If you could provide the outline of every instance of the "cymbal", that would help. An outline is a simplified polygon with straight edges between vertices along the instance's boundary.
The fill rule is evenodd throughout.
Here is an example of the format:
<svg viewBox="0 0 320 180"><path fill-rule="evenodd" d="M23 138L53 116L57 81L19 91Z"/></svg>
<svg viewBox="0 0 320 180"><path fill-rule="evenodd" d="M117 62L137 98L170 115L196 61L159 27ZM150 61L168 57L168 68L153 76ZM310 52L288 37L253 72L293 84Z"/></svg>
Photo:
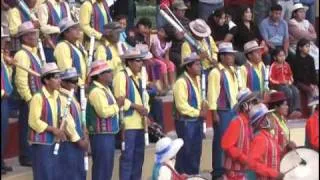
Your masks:
<svg viewBox="0 0 320 180"><path fill-rule="evenodd" d="M287 153L282 159L280 165L280 172L285 174L284 180L302 180L300 179L309 180L318 180L319 178L319 153L311 149L303 148L298 148L295 150L293 150Z"/></svg>

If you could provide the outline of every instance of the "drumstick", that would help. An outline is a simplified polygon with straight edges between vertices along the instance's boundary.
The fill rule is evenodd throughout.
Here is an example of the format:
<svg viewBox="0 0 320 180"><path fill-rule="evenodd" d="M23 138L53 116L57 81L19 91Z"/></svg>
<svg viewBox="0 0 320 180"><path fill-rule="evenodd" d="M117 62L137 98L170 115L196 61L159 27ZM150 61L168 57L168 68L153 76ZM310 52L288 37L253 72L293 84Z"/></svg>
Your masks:
<svg viewBox="0 0 320 180"><path fill-rule="evenodd" d="M301 161L297 164L288 170L283 173L284 174L286 174L290 172L296 168L301 165L306 165L306 161L300 157L301 159Z"/></svg>

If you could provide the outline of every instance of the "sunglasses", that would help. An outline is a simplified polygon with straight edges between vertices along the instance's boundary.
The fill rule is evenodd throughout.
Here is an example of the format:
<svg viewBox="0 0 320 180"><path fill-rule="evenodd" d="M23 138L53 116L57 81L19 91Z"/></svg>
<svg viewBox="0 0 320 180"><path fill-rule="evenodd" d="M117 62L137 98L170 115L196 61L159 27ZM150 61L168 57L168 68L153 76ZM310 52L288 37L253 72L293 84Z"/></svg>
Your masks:
<svg viewBox="0 0 320 180"><path fill-rule="evenodd" d="M55 79L60 79L60 75L59 74L55 74L51 77Z"/></svg>

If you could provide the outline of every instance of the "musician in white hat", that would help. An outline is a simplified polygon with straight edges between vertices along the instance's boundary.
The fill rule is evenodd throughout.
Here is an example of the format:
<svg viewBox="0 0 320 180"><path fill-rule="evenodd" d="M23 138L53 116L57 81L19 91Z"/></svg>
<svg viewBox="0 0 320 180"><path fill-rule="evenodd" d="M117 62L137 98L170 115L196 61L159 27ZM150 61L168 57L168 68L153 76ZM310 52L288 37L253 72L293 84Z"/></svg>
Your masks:
<svg viewBox="0 0 320 180"><path fill-rule="evenodd" d="M103 39L101 42L101 45L98 46L95 53L95 60L105 60L109 66L113 71L115 74L121 70L123 69L122 61L120 57L120 53L118 52L122 52L126 50L127 48L124 44L120 44L123 46L119 50L117 45L119 41L120 37L120 33L122 30L120 23L116 22L110 22L104 26Z"/></svg>
<svg viewBox="0 0 320 180"><path fill-rule="evenodd" d="M284 178L284 174L280 173L280 165L281 153L280 146L278 145L270 131L271 129L271 121L267 118L267 114L270 112L264 104L260 103L251 108L249 114L250 124L252 128L254 135L253 140L252 138L249 154L250 154L249 159L249 168L255 172L257 179L273 179L280 180Z"/></svg>
<svg viewBox="0 0 320 180"><path fill-rule="evenodd" d="M113 75L111 67L110 68L105 60L95 61L92 63L91 70L89 75L92 79L89 89L88 103L86 111L87 121L87 126L89 133L92 152L93 165L92 166L92 179L97 180L111 180L112 176L114 159L115 147L115 136L119 131L119 108L123 106L125 98L120 96L116 98L109 87L112 85Z"/></svg>
<svg viewBox="0 0 320 180"><path fill-rule="evenodd" d="M63 174L58 163L57 157L53 154L54 150L54 146L55 141L62 141L62 142L66 140L66 134L64 130L59 128L61 115L63 109L61 104L61 100L59 96L60 81L60 71L55 63L46 63L41 70L41 81L43 85L40 91L33 96L30 103L30 107L28 121L30 134L29 135L29 141L31 145L32 149L32 160L33 178L34 180L53 179L57 179Z"/></svg>
<svg viewBox="0 0 320 180"><path fill-rule="evenodd" d="M59 90L62 108L68 108L67 118L66 125L67 141L61 143L58 153L60 157L59 166L63 169L69 169L64 173L63 177L67 179L82 180L86 180L86 173L84 167L84 154L88 149L89 140L86 129L84 129L85 126L81 120L81 109L80 104L76 98L74 92L71 97L70 105L67 104L72 89L77 93L78 84L78 76L77 72L75 68L69 68L64 71L60 74L61 82L61 87Z"/></svg>
<svg viewBox="0 0 320 180"><path fill-rule="evenodd" d="M199 55L202 62L203 68L207 76L208 74L213 67L217 62L217 55L218 49L215 42L211 36L211 30L204 20L200 19L195 19L197 20L192 21L189 23L189 27L192 33L193 38L196 40L195 44L191 44L187 41L185 41L182 45L181 54L181 58L183 59L190 55L192 52L196 52ZM197 48L202 48L203 50L202 52L198 52ZM199 45L200 47L197 46Z"/></svg>
<svg viewBox="0 0 320 180"><path fill-rule="evenodd" d="M213 141L213 162L214 176L219 177L224 173L223 168L223 152L221 146L221 139L226 129L235 115L233 108L237 101L237 96L239 88L238 82L235 73L234 65L235 55L236 52L233 48L232 43L227 42L223 42L219 44L218 62L219 62L216 68L212 69L209 74L208 79L208 100L209 108L212 112L213 123L214 127L214 133L215 135Z"/></svg>
<svg viewBox="0 0 320 180"><path fill-rule="evenodd" d="M20 130L19 134L20 140L20 155L19 160L21 165L31 166L31 149L27 141L28 133L28 127L26 118L28 115L29 108L28 104L35 93L41 89L42 85L40 77L35 76L20 68L15 68L15 74L14 79L16 90L18 94L22 100L19 103L19 118ZM26 21L19 26L18 37L20 38L22 46L20 50L15 54L14 59L16 63L22 66L30 69L40 74L43 63L38 54L38 49L37 45L38 39L38 34L39 30L35 28L35 27L31 21Z"/></svg>
<svg viewBox="0 0 320 180"><path fill-rule="evenodd" d="M314 150L319 152L319 97L318 95L313 97L311 102L307 105L316 107L314 112L309 118L307 121L306 126L306 141L305 143L307 147L314 149Z"/></svg>
<svg viewBox="0 0 320 180"><path fill-rule="evenodd" d="M226 171L224 175L225 179L240 179L245 178L249 176L248 171L249 154L251 139L252 135L251 128L249 121L249 112L254 105L258 103L257 94L252 92L247 88L240 91L237 96L237 103L233 108L238 112L237 116L233 119L223 135L221 142L222 149L225 151L225 156L224 167Z"/></svg>
<svg viewBox="0 0 320 180"><path fill-rule="evenodd" d="M186 178L185 176L179 174L175 169L175 161L176 155L181 148L183 146L184 142L183 140L179 138L174 140L172 140L168 137L163 137L165 138L161 138L156 144L155 161L155 163L153 169L152 180L167 180L178 179L179 177Z"/></svg>
<svg viewBox="0 0 320 180"><path fill-rule="evenodd" d="M242 66L241 67L241 73L243 81L241 87L248 87L251 91L256 92L263 92L264 90L264 86L265 66L262 60L262 54L261 50L265 47L259 45L255 40L247 42L244 46L244 52L246 57L248 61Z"/></svg>
<svg viewBox="0 0 320 180"><path fill-rule="evenodd" d="M66 18L64 18L64 19L60 21L59 26L60 30L60 34L59 37L61 41L58 43L54 51L54 55L59 69L64 70L73 67L75 67L79 76L79 80L78 85L84 85L86 81L87 73L87 64L86 60L87 56L87 53L85 49L82 45L79 40L81 39L81 32L80 28L79 23L73 21L73 20Z"/></svg>
<svg viewBox="0 0 320 180"><path fill-rule="evenodd" d="M37 14L39 19L41 33L45 36L42 40L43 42L43 47L46 59L49 62L53 62L55 61L53 53L58 41L58 36L60 32L59 24L62 19L67 18L71 19L70 8L68 2L69 1L61 0L47 0L39 6Z"/></svg>
<svg viewBox="0 0 320 180"><path fill-rule="evenodd" d="M6 174L7 171L12 171L12 167L8 166L6 166L4 161L3 160L5 145L7 141L8 123L9 117L8 98L11 94L13 90L12 82L11 80L12 74L12 70L11 65L13 62L13 58L10 57L9 52L8 45L9 39L9 35L4 33L2 26L1 27L1 174Z"/></svg>
<svg viewBox="0 0 320 180"><path fill-rule="evenodd" d="M126 180L131 179L141 179L142 175L142 168L144 160L144 150L145 146L144 131L144 118L148 115L149 111L149 106L145 107L144 104L148 104L149 100L149 96L147 94L143 99L141 95L142 83L143 78L147 79L146 77L142 77L141 71L142 69L144 58L147 54L142 53L140 49L133 48L126 51L121 57L125 62L126 68L116 74L113 80L113 84L114 92L116 98L125 97L123 108L124 114L123 124L124 126L124 139L125 147L121 154L120 161L120 179Z"/></svg>
<svg viewBox="0 0 320 180"><path fill-rule="evenodd" d="M199 174L200 162L202 150L203 126L203 122L207 115L208 110L208 106L206 101L201 99L200 84L200 78L201 70L200 57L196 53L192 53L191 55L183 59L180 67L184 69L184 72L176 82L173 88L173 92L174 102L176 110L176 118L175 123L177 135L180 138L184 140L184 145L180 151L177 156L177 161L175 167L178 172L182 174L185 173L185 174L194 175Z"/></svg>

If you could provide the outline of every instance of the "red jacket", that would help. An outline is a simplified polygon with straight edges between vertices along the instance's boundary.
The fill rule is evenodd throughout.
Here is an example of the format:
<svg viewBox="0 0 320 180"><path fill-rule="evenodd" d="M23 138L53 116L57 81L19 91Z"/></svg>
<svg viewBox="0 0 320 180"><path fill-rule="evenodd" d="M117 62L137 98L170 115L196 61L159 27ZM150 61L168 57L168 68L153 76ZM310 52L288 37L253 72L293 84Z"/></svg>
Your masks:
<svg viewBox="0 0 320 180"><path fill-rule="evenodd" d="M270 68L270 75L269 79L272 85L273 84L277 85L282 84L286 84L286 85L294 83L293 82L293 74L289 64L286 62L282 64L280 64L276 62L273 62Z"/></svg>
<svg viewBox="0 0 320 180"><path fill-rule="evenodd" d="M250 154L249 159L249 167L256 173L257 177L257 179L262 180L272 180L279 175L280 165L280 148L279 146L276 142L274 138L270 133L270 132L266 130L262 130L256 134L252 141L249 153Z"/></svg>
<svg viewBox="0 0 320 180"><path fill-rule="evenodd" d="M307 144L311 146L311 148L317 151L319 151L319 110L316 110L307 121L306 126L306 138Z"/></svg>
<svg viewBox="0 0 320 180"><path fill-rule="evenodd" d="M230 124L224 134L221 141L221 145L226 154L224 165L226 169L231 170L237 170L237 171L245 169L248 162L248 156L250 145L250 141L252 136L251 129L249 122L248 115L244 114L245 113L240 113Z"/></svg>

